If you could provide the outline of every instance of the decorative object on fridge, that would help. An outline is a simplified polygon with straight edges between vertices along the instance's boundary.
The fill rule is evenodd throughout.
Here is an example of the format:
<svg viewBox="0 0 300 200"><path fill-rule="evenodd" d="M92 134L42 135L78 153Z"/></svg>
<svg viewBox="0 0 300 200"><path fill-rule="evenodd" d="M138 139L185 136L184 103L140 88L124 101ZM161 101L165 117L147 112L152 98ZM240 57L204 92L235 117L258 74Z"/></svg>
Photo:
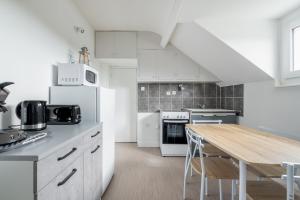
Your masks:
<svg viewBox="0 0 300 200"><path fill-rule="evenodd" d="M69 49L68 54L68 61L69 59L68 63L71 64L75 64L74 53L71 49Z"/></svg>
<svg viewBox="0 0 300 200"><path fill-rule="evenodd" d="M10 92L8 92L10 91L4 88L10 85L15 83L11 82L3 82L5 83L1 83L0 86L0 112L6 112L7 110L7 109L4 105L6 104L5 101Z"/></svg>
<svg viewBox="0 0 300 200"><path fill-rule="evenodd" d="M79 63L81 64L85 64L89 65L89 54L88 49L87 47L82 47L80 52L79 50Z"/></svg>

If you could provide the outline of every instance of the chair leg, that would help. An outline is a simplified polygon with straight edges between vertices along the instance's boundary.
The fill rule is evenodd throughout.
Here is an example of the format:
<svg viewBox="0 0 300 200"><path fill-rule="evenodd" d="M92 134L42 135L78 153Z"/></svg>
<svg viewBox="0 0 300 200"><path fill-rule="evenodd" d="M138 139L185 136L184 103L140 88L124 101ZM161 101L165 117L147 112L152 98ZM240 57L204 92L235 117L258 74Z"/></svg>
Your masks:
<svg viewBox="0 0 300 200"><path fill-rule="evenodd" d="M186 180L190 164L191 158L188 158L188 154L185 161L184 179L183 192L183 199L185 199L186 193Z"/></svg>
<svg viewBox="0 0 300 200"><path fill-rule="evenodd" d="M223 194L222 181L223 180L219 179L219 192L220 198L218 199L223 200Z"/></svg>
<svg viewBox="0 0 300 200"><path fill-rule="evenodd" d="M234 180L232 180L232 190L231 199L234 200L235 200L236 192L236 181Z"/></svg>
<svg viewBox="0 0 300 200"><path fill-rule="evenodd" d="M200 193L200 200L204 200L205 198L205 177L206 177L204 173L201 174L201 178Z"/></svg>
<svg viewBox="0 0 300 200"><path fill-rule="evenodd" d="M205 194L207 197L208 193L208 179L209 178L205 177Z"/></svg>

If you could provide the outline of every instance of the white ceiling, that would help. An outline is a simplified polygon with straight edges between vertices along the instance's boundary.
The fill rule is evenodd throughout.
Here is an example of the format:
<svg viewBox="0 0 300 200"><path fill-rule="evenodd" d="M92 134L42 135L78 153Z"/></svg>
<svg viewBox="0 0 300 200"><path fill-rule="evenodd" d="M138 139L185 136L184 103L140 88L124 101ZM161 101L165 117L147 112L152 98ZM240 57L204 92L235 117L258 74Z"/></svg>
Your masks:
<svg viewBox="0 0 300 200"><path fill-rule="evenodd" d="M163 32L176 0L73 0L91 24L96 30L121 30L144 31L151 31L161 34ZM288 12L300 6L300 0L183 0L183 5L180 13L179 22L190 22L200 18L221 19L227 18L240 19L275 19L281 17Z"/></svg>
<svg viewBox="0 0 300 200"><path fill-rule="evenodd" d="M199 18L207 18L222 19L226 18L233 19L276 19L281 17L292 10L299 6L300 6L300 0L185 0L181 13L181 18L180 16L179 22L189 22Z"/></svg>
<svg viewBox="0 0 300 200"><path fill-rule="evenodd" d="M96 30L121 30L144 31L151 31L156 33L161 34L169 16L173 6L174 0L73 0L77 5L91 24Z"/></svg>

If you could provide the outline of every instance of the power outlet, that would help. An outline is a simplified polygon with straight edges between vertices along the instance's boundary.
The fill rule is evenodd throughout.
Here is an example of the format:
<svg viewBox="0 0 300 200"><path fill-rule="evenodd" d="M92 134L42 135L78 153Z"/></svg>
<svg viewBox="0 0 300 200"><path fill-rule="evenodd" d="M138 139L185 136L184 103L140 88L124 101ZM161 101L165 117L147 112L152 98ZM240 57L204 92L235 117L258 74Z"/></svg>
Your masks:
<svg viewBox="0 0 300 200"><path fill-rule="evenodd" d="M176 95L176 91L172 91L172 95Z"/></svg>
<svg viewBox="0 0 300 200"><path fill-rule="evenodd" d="M171 94L170 90L169 92L168 90L166 93L167 96L170 96Z"/></svg>

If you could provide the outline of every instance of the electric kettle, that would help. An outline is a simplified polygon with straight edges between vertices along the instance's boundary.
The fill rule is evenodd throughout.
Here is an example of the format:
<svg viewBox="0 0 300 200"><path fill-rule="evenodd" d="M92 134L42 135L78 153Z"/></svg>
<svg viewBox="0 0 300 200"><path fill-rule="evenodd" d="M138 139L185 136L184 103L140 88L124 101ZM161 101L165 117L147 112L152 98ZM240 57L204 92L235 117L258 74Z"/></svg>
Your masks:
<svg viewBox="0 0 300 200"><path fill-rule="evenodd" d="M47 125L46 112L46 101L35 100L32 100L28 101L23 101L18 104L16 108L16 114L19 119L21 119L21 122L20 129L30 131L37 131L45 129Z"/></svg>

